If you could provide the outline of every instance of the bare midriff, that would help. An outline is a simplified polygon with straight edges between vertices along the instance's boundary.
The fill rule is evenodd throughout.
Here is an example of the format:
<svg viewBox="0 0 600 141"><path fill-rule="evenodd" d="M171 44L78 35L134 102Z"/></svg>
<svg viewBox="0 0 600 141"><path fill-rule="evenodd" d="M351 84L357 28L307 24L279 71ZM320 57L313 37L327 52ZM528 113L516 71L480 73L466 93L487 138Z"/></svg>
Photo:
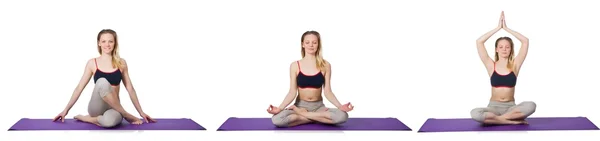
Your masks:
<svg viewBox="0 0 600 141"><path fill-rule="evenodd" d="M298 98L303 101L307 101L311 102L318 101L322 100L322 96L321 95L322 89L320 88L299 88L298 91Z"/></svg>
<svg viewBox="0 0 600 141"><path fill-rule="evenodd" d="M515 101L514 95L515 91L514 87L492 87L492 96L490 100L491 101L506 102Z"/></svg>
<svg viewBox="0 0 600 141"><path fill-rule="evenodd" d="M119 93L120 89L120 85L114 86L111 85L111 87L113 90L113 91L115 94L118 100L120 101L120 97Z"/></svg>

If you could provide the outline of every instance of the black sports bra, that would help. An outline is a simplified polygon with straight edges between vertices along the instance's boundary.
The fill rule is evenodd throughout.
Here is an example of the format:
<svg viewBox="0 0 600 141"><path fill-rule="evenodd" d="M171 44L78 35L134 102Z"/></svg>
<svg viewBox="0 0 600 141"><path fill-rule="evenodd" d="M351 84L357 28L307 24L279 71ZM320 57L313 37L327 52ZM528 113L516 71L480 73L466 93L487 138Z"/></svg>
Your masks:
<svg viewBox="0 0 600 141"><path fill-rule="evenodd" d="M122 79L122 72L118 69L112 72L107 72L101 71L98 67L96 59L94 59L96 66L96 71L94 74L94 82L95 84L97 80L101 78L103 78L107 79L110 84L114 86L119 86Z"/></svg>
<svg viewBox="0 0 600 141"><path fill-rule="evenodd" d="M297 62L299 71L299 73L297 76L297 86L300 88L321 88L325 82L325 78L322 72L320 70L317 74L309 75L305 74L301 71L299 62Z"/></svg>
<svg viewBox="0 0 600 141"><path fill-rule="evenodd" d="M508 87L510 88L515 87L517 79L517 78L514 72L512 71L508 74L499 74L496 70L496 64L494 64L494 71L490 79L491 81L491 85L494 87Z"/></svg>

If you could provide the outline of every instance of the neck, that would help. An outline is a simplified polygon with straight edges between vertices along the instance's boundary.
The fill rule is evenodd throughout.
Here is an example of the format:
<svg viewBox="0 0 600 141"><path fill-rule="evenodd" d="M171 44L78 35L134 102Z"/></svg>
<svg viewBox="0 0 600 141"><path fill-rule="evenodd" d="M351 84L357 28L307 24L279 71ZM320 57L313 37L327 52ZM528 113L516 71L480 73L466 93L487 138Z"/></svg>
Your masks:
<svg viewBox="0 0 600 141"><path fill-rule="evenodd" d="M111 54L103 53L102 53L100 57L100 58L105 59L111 59L112 57L112 55Z"/></svg>
<svg viewBox="0 0 600 141"><path fill-rule="evenodd" d="M508 58L499 58L498 61L495 62L498 64L503 64L504 65L508 63Z"/></svg>
<svg viewBox="0 0 600 141"><path fill-rule="evenodd" d="M304 58L302 59L311 60L315 60L316 58L315 54L305 54Z"/></svg>

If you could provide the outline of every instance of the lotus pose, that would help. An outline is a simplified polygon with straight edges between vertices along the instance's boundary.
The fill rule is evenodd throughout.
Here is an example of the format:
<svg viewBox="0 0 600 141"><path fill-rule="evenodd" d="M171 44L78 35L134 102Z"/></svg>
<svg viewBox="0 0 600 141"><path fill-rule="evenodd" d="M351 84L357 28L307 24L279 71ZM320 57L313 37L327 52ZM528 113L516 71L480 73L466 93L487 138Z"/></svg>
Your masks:
<svg viewBox="0 0 600 141"><path fill-rule="evenodd" d="M471 111L471 116L474 120L484 124L527 124L525 119L534 113L536 109L536 103L527 100L516 105L514 96L517 77L528 52L529 42L528 38L513 30L507 27L504 16L504 12L502 12L498 27L480 37L477 41L477 47L480 58L484 64L491 80L492 90L492 95L488 106L484 108L476 108ZM514 56L514 44L511 38L507 37L501 37L496 40L495 45L495 55L494 59L489 57L484 45L487 40L500 29L503 29L517 38L521 43L521 47L518 55Z"/></svg>
<svg viewBox="0 0 600 141"><path fill-rule="evenodd" d="M156 121L142 111L142 109L128 73L128 69L126 61L119 57L117 35L114 30L106 29L99 32L97 39L97 47L100 54L99 57L88 60L83 75L73 93L71 98L66 107L59 115L55 117L53 121L60 121L64 122L65 117L69 111L79 98L83 90L89 82L90 78L94 78L95 86L88 107L88 111L89 115L78 115L74 117L77 120L97 125L102 127L109 128L119 125L124 119L132 124L143 124L142 120L125 111L120 102L119 92L121 80L128 92L132 102L142 118L147 122L154 122Z"/></svg>
<svg viewBox="0 0 600 141"><path fill-rule="evenodd" d="M331 72L331 64L322 58L321 52L322 46L319 32L313 31L306 31L301 38L301 53L303 58L290 64L290 86L289 91L282 103L277 107L270 105L266 112L273 114L272 121L275 126L280 127L290 127L315 122L333 125L341 124L347 121L348 117L347 113L353 109L353 106L349 103L342 105L337 99L333 92L330 84ZM324 88L324 95L336 108L329 108L325 107L321 93ZM294 104L289 107L286 106L296 99Z"/></svg>

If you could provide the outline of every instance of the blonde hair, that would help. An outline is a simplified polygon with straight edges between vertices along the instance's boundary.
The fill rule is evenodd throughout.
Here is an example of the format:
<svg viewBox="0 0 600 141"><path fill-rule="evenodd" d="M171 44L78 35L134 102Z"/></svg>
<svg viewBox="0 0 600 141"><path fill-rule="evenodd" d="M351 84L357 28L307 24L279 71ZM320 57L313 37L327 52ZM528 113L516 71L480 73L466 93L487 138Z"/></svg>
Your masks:
<svg viewBox="0 0 600 141"><path fill-rule="evenodd" d="M313 35L317 37L318 44L317 49L315 55L317 67L320 71L326 71L326 61L323 59L322 54L322 50L321 39L320 34L316 31L308 31L304 33L301 38L301 44L303 44L304 40L307 35ZM305 57L306 52L305 50L301 45L301 53L302 57Z"/></svg>
<svg viewBox="0 0 600 141"><path fill-rule="evenodd" d="M113 35L114 41L114 47L111 53L112 59L112 66L115 68L120 68L122 64L121 61L121 59L119 55L118 48L119 47L118 44L117 34L114 30L108 29L103 29L98 33L97 40L97 45L99 41L100 41L101 35L105 34L109 34ZM97 46L99 54L102 54L102 51L100 46Z"/></svg>
<svg viewBox="0 0 600 141"><path fill-rule="evenodd" d="M497 49L499 41L504 40L508 41L510 45L510 53L508 57L508 62L506 67L511 70L513 69L514 63L514 44L511 38L507 37L501 37L497 39L495 43L495 49ZM495 53L495 61L497 62L499 60L499 56L497 51Z"/></svg>

